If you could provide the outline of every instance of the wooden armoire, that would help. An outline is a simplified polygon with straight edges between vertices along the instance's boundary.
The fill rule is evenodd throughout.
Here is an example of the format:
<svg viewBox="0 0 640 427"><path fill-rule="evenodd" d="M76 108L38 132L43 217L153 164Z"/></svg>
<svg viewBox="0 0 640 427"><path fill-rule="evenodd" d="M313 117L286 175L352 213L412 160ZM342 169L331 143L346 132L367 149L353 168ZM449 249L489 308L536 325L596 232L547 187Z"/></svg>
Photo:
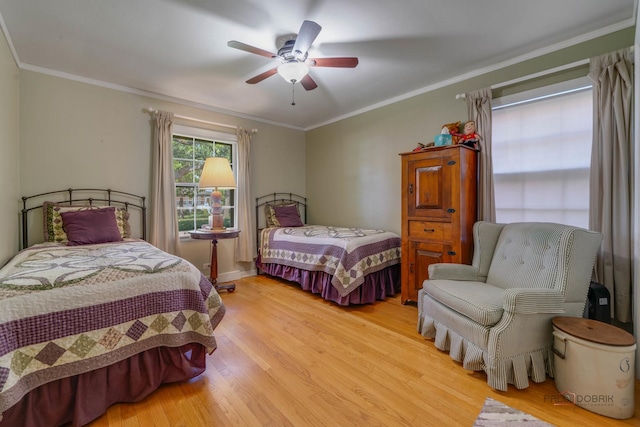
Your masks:
<svg viewBox="0 0 640 427"><path fill-rule="evenodd" d="M428 148L420 152L400 153L402 160L402 275L401 300L403 304L409 301L416 301L424 280L428 278L428 265L435 263L457 263L470 264L473 256L473 240L472 229L477 217L477 151L462 144Z"/></svg>

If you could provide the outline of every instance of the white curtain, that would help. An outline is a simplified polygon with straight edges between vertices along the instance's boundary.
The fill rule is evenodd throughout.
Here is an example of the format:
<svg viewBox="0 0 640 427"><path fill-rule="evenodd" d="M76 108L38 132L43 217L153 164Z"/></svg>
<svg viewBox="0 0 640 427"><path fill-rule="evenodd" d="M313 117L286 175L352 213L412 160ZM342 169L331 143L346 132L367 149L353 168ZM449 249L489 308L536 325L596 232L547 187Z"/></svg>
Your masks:
<svg viewBox="0 0 640 427"><path fill-rule="evenodd" d="M150 208L150 228L149 239L150 243L162 250L175 255L180 255L178 223L175 192L175 182L173 162L172 141L173 113L158 111L154 117L155 121L153 141L152 174L152 190Z"/></svg>
<svg viewBox="0 0 640 427"><path fill-rule="evenodd" d="M485 88L477 91L466 93L466 102L468 115L468 119L476 122L476 131L480 136L480 147L478 169L478 199L477 220L482 221L495 222L495 197L493 177L492 154L492 111L491 104L492 96L490 88Z"/></svg>
<svg viewBox="0 0 640 427"><path fill-rule="evenodd" d="M256 240L254 235L255 229L253 221L254 216L253 211L251 195L250 158L251 132L241 128L237 128L238 157L237 169L238 185L238 198L237 202L238 216L238 229L241 230L237 242L235 260L241 262L252 262L257 255Z"/></svg>
<svg viewBox="0 0 640 427"><path fill-rule="evenodd" d="M622 322L631 322L632 296L632 270L633 230L631 181L634 174L633 161L632 133L633 119L632 106L633 82L632 55L629 49L624 49L591 59L589 76L593 81L593 136L590 181L590 198L589 223L591 229L601 232L604 237L602 246L597 257L595 270L596 280L605 285L612 295L611 302L614 318Z"/></svg>

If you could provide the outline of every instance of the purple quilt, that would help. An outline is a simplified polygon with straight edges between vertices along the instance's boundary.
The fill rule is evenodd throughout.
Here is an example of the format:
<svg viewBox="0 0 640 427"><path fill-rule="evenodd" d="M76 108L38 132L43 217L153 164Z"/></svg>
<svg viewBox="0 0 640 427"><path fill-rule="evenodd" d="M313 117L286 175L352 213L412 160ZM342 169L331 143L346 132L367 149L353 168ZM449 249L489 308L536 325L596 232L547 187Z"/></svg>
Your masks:
<svg viewBox="0 0 640 427"><path fill-rule="evenodd" d="M0 414L12 406L30 391L45 383L107 366L149 349L163 346L176 347L193 342L202 344L212 351L217 347L213 331L224 315L225 307L215 289L196 267L184 260L166 253L143 241L132 241L76 246L46 243L23 250L0 270Z"/></svg>
<svg viewBox="0 0 640 427"><path fill-rule="evenodd" d="M383 269L389 266L400 263L401 241L399 236L388 231L311 225L302 227L269 228L262 230L260 252L261 262L285 265L309 271L322 271L332 275L332 284L342 297L347 295L363 283L366 275Z"/></svg>

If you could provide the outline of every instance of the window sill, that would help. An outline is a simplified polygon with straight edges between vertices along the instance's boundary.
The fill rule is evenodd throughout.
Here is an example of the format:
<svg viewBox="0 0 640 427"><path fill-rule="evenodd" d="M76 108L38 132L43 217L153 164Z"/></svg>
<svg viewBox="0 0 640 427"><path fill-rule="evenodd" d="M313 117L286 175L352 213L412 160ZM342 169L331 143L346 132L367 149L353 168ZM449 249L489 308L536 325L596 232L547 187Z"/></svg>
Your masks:
<svg viewBox="0 0 640 427"><path fill-rule="evenodd" d="M181 243L187 241L195 241L195 239L192 239L189 234L182 234L179 236L179 240Z"/></svg>

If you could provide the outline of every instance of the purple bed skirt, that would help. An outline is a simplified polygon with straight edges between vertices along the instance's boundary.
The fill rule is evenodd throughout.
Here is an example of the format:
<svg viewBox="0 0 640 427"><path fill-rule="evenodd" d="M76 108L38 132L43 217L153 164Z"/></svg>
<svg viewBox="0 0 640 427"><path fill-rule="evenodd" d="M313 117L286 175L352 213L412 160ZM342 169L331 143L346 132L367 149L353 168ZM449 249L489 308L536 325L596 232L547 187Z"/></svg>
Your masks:
<svg viewBox="0 0 640 427"><path fill-rule="evenodd" d="M206 368L206 348L200 344L192 343L177 348L165 347L151 349L109 366L93 371L45 384L30 392L18 403L3 413L0 427L51 427L65 425L70 422L73 427L85 425L105 413L108 407L118 402L136 402L143 399L165 383L187 380L201 374Z"/></svg>
<svg viewBox="0 0 640 427"><path fill-rule="evenodd" d="M309 271L283 265L271 263L262 264L259 255L256 264L257 268L266 274L297 283L305 290L320 295L323 299L331 301L343 306L347 306L351 304L367 304L393 296L400 292L400 275L401 265L397 264L367 275L363 284L345 296L341 296L331 282L332 275L319 271Z"/></svg>

